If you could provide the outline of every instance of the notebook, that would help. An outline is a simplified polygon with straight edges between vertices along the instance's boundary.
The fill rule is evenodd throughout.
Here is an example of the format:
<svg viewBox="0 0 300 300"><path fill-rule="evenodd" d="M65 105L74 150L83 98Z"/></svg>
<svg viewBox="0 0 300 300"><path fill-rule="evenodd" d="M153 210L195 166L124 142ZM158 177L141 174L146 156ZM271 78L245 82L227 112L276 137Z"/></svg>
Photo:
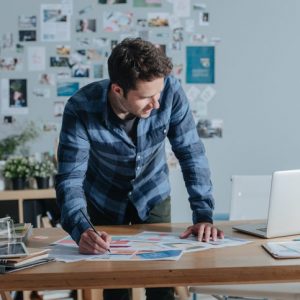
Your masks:
<svg viewBox="0 0 300 300"><path fill-rule="evenodd" d="M246 224L233 226L233 229L246 233L265 238L271 238L296 234L300 234L300 220L299 216L300 206L300 170L289 170L285 171L277 171L272 174L271 187L269 199L269 204L267 222L263 224Z"/></svg>

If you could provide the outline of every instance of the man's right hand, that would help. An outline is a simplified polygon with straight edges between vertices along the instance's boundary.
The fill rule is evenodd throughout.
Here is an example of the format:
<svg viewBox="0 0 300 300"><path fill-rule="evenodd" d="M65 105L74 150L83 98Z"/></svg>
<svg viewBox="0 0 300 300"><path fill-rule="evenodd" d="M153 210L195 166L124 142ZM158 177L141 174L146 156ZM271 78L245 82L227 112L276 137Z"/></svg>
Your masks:
<svg viewBox="0 0 300 300"><path fill-rule="evenodd" d="M111 237L105 232L98 232L98 234L95 233L93 229L89 228L84 232L82 234L79 243L79 252L83 254L102 254L106 253L109 249L110 247Z"/></svg>

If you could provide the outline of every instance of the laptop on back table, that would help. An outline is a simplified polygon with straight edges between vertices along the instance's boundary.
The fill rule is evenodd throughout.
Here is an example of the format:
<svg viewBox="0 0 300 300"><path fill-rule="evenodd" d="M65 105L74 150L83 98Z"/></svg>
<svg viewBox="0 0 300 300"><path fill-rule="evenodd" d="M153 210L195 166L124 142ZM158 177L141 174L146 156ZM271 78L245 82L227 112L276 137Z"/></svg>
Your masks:
<svg viewBox="0 0 300 300"><path fill-rule="evenodd" d="M266 224L246 224L233 226L233 229L246 233L265 238L271 238L290 235L300 234L300 219L299 215L300 209L300 170L290 170L286 171L277 171L273 173L272 178L269 200L268 217Z"/></svg>

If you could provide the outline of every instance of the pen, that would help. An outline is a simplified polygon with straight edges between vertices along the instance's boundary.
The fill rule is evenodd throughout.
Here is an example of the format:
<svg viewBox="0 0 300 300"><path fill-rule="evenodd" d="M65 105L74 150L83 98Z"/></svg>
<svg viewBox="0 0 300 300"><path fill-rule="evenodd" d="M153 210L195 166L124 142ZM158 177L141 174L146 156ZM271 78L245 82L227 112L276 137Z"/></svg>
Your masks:
<svg viewBox="0 0 300 300"><path fill-rule="evenodd" d="M80 211L81 213L85 219L89 224L95 233L100 237L101 237L100 235L91 222L87 216L81 208ZM109 251L107 252L111 252L109 248L105 250Z"/></svg>

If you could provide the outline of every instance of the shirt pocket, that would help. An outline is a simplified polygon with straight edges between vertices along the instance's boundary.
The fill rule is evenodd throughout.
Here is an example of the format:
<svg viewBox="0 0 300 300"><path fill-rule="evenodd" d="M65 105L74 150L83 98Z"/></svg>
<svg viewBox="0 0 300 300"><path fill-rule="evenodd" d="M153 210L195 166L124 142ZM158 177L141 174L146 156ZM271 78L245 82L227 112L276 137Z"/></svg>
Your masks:
<svg viewBox="0 0 300 300"><path fill-rule="evenodd" d="M161 126L161 127L154 129L150 134L150 139L152 146L158 145L159 144L163 142L167 135L168 131L168 127L166 126Z"/></svg>

